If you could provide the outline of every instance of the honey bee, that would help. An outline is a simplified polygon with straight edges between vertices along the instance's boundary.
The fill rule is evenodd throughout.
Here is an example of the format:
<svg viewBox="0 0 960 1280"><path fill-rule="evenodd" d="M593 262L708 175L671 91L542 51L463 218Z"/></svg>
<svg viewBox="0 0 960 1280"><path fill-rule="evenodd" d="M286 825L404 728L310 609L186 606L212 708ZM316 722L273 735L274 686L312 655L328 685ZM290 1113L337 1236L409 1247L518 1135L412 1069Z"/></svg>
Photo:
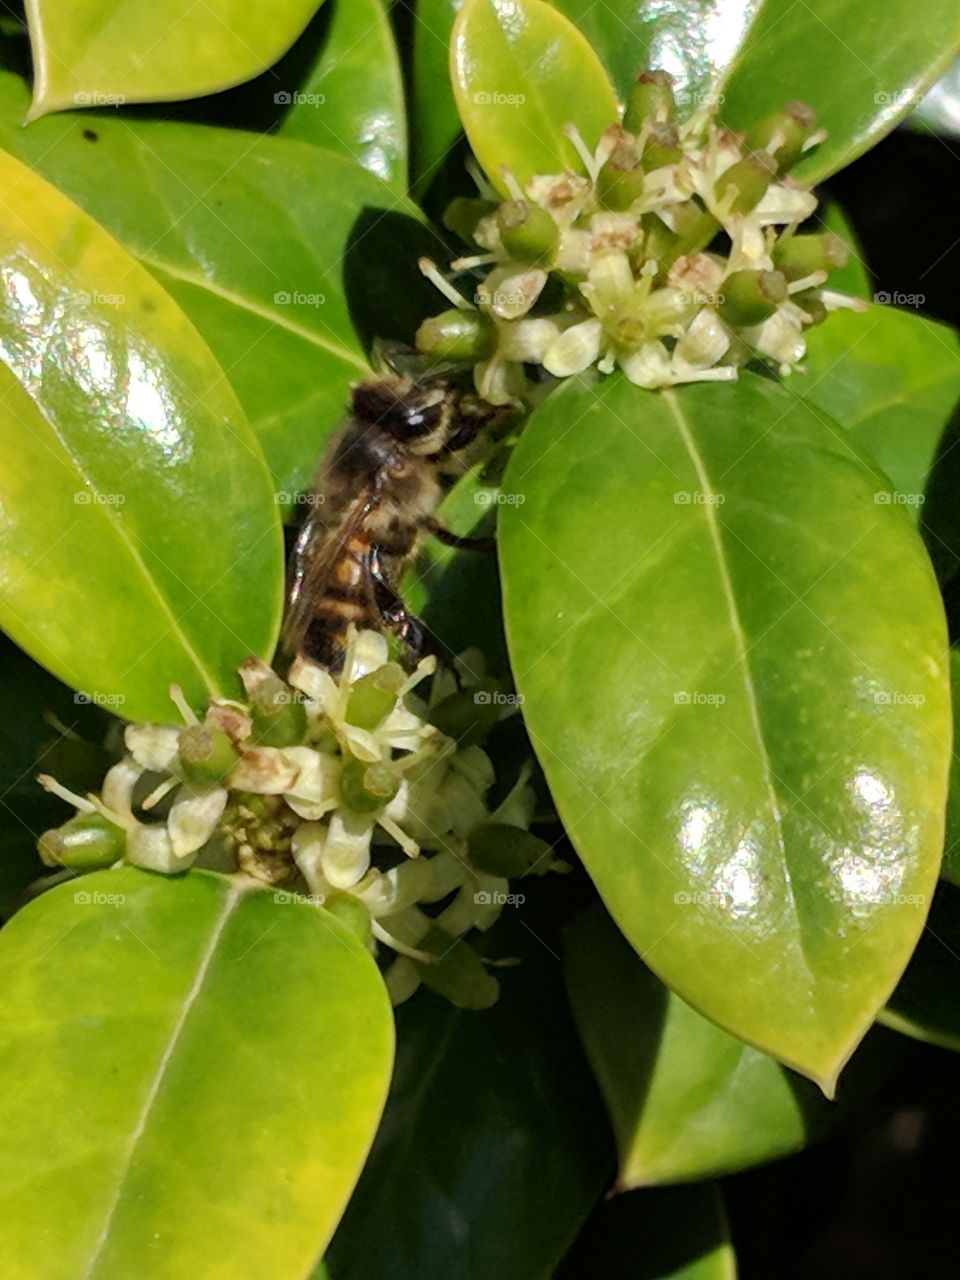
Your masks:
<svg viewBox="0 0 960 1280"><path fill-rule="evenodd" d="M470 447L503 412L458 386L455 376L434 371L417 375L393 373L357 385L352 392L351 417L332 439L311 491L310 513L300 531L289 562L287 607L280 645L281 667L302 655L334 672L342 666L349 626L393 631L414 656L431 647L423 624L406 609L400 594L400 583L427 530L451 545L476 547L487 540L456 537L433 518L448 487L470 464Z"/></svg>

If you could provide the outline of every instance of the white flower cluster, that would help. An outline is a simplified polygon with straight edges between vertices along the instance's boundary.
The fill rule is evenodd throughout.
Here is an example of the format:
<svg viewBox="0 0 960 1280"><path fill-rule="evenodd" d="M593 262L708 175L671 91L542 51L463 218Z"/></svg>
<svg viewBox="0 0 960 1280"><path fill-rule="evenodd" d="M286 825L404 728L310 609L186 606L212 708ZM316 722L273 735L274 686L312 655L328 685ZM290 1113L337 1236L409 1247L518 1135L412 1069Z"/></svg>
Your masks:
<svg viewBox="0 0 960 1280"><path fill-rule="evenodd" d="M492 763L480 745L463 745L431 723L445 707L479 708L489 720L490 699L473 697L469 685L477 680L478 654L458 664L458 674L436 670L435 658L424 659L411 675L389 660L386 638L370 630L352 634L339 675L299 658L284 683L264 664L251 659L242 670L248 704L214 701L201 722L174 690L185 725L130 724L125 730L126 755L108 771L100 795L76 796L48 776L40 779L48 789L74 804L78 816L40 838L41 857L50 865L82 870L123 862L169 875L196 866L244 874L323 904L375 944L384 943L399 954L386 976L394 1000L405 999L423 980L463 1005L482 1006L496 997L497 983L461 938L472 929L487 930L510 900L507 874L541 874L559 865L546 844L528 833L535 798L524 771L496 810L485 800L495 780ZM427 675L433 675L428 703L415 692Z"/></svg>
<svg viewBox="0 0 960 1280"><path fill-rule="evenodd" d="M642 77L622 123L609 127L592 155L572 127L568 132L581 157L586 177L570 172L533 177L522 187L507 170L502 178L512 198L503 203L483 184L481 200L456 200L447 213L447 225L483 250L451 265L453 276L485 272L469 298L426 259L420 266L455 307L422 325L417 344L425 354L473 359L476 391L494 405L533 397L542 378L531 382L525 366L536 366L558 379L595 367L606 374L618 366L638 387L659 388L687 382L732 380L745 362L761 357L786 375L805 352L804 329L835 307L861 305L824 288L829 272L845 262L846 249L835 235L797 235L797 227L816 210L816 198L786 174L797 158L824 135L814 132L812 113L802 104L791 104L744 136L720 127L706 111L678 122L669 77L657 72Z"/></svg>

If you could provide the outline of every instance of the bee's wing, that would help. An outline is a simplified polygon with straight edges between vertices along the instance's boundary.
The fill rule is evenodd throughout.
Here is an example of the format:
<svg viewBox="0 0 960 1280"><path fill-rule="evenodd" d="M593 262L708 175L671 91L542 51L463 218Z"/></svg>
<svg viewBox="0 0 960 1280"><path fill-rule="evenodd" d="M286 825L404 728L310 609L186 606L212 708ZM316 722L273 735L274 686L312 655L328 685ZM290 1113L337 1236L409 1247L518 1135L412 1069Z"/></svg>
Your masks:
<svg viewBox="0 0 960 1280"><path fill-rule="evenodd" d="M335 524L331 525L318 513L311 514L301 530L289 560L287 598L279 651L287 661L292 660L301 649L308 628L327 590L332 569L342 555L344 546L363 525L370 511L376 504L376 489L372 485L354 498Z"/></svg>

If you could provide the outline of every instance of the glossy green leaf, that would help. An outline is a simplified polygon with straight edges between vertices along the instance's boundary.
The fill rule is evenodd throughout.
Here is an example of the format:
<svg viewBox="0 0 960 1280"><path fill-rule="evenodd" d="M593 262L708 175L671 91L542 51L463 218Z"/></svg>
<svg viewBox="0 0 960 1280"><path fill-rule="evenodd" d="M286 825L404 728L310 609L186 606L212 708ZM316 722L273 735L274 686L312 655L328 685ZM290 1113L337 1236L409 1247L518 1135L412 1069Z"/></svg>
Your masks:
<svg viewBox="0 0 960 1280"><path fill-rule="evenodd" d="M498 971L502 991L498 1003L485 1011L462 1011L424 990L398 1009L396 1070L388 1104L372 1154L327 1257L334 1280L416 1280L436 1276L448 1280L523 1280L548 1276L612 1176L613 1154L603 1110L565 1006L560 967L539 921L531 925L537 937L517 921L501 921L487 940L489 954L520 958L521 964Z"/></svg>
<svg viewBox="0 0 960 1280"><path fill-rule="evenodd" d="M942 883L938 888L931 912L918 946L895 992L880 1015L880 1021L888 1027L922 1041L960 1052L960 889Z"/></svg>
<svg viewBox="0 0 960 1280"><path fill-rule="evenodd" d="M619 926L653 970L685 1000L736 1035L816 1080L831 1094L840 1070L893 988L919 936L940 861L950 737L944 618L930 563L903 507L877 499L887 482L850 447L843 430L772 381L746 374L734 385L647 394L620 379L570 381L533 414L517 446L504 486L525 500L499 512L507 639L525 720L564 825Z"/></svg>
<svg viewBox="0 0 960 1280"><path fill-rule="evenodd" d="M957 137L960 133L960 58L952 63L940 80L927 92L911 118L911 122L915 127L924 128L942 135Z"/></svg>
<svg viewBox="0 0 960 1280"><path fill-rule="evenodd" d="M927 479L948 420L960 400L960 344L952 329L886 303L887 299L878 293L879 304L862 313L843 311L830 316L829 321L808 331L805 372L792 379L790 386L850 431L855 442L875 459L892 481L897 499L918 519L923 505Z"/></svg>
<svg viewBox="0 0 960 1280"><path fill-rule="evenodd" d="M830 136L796 170L810 181L818 181L849 163L904 117L949 63L960 42L960 11L953 0L930 0L920 8L910 0L820 0L816 5L788 0L678 0L668 5L658 0L609 0L600 6L588 0L557 0L558 5L596 46L622 94L638 70L657 66L675 75L685 108L718 104L721 118L735 128L745 128L791 99L809 101Z"/></svg>
<svg viewBox="0 0 960 1280"><path fill-rule="evenodd" d="M600 1205L557 1274L556 1280L580 1280L587 1275L593 1280L736 1280L737 1268L721 1195L714 1183L694 1186L646 1189L610 1199Z"/></svg>
<svg viewBox="0 0 960 1280"><path fill-rule="evenodd" d="M77 107L119 105L128 102L167 102L210 94L252 78L274 63L286 51L302 31L323 0L275 0L270 6L251 6L243 0L207 0L199 6L188 0L158 5L146 0L118 0L106 11L93 0L75 0L68 7L51 0L25 0L36 74L31 116Z"/></svg>
<svg viewBox="0 0 960 1280"><path fill-rule="evenodd" d="M564 128L575 124L589 149L594 148L605 128L618 118L616 95L595 52L575 27L543 0L467 0L457 17L451 38L450 65L456 105L473 152L493 183L506 195L502 169L508 168L521 184L536 173L557 173L568 167L582 171L582 163Z"/></svg>
<svg viewBox="0 0 960 1280"><path fill-rule="evenodd" d="M150 274L78 207L8 154L0 153L0 267L6 288L0 297L0 449L4 461L0 476L0 621L21 647L69 684L130 718L165 718L169 713L168 685L177 681L193 703L235 689L237 665L252 653L270 657L279 623L283 574L280 525L268 473L245 418L219 366L186 316Z"/></svg>
<svg viewBox="0 0 960 1280"><path fill-rule="evenodd" d="M410 97L412 168L413 183L426 185L434 178L461 133L461 126L449 75L450 41L455 18L465 0L415 0L412 36Z"/></svg>
<svg viewBox="0 0 960 1280"><path fill-rule="evenodd" d="M3 1012L0 1024L0 1110L5 1140L0 1161L1 1243L8 1280L121 1280L180 1280L187 1275L212 1280L301 1280L325 1246L361 1168L380 1115L390 1073L393 1029L384 987L373 962L352 935L329 916L306 904L275 901L274 894L200 871L173 880L128 868L93 875L52 890L16 916L0 936Z"/></svg>
<svg viewBox="0 0 960 1280"><path fill-rule="evenodd" d="M950 652L950 668L953 710L954 742L955 749L951 759L942 877L960 887L960 649L953 647Z"/></svg>
<svg viewBox="0 0 960 1280"><path fill-rule="evenodd" d="M274 94L287 109L277 129L280 135L309 142L352 159L401 191L406 185L406 126L403 82L395 38L382 0L327 0L329 25L315 61L296 87L276 89Z"/></svg>
<svg viewBox="0 0 960 1280"><path fill-rule="evenodd" d="M94 216L174 295L212 348L234 386L268 459L281 504L309 482L324 439L343 416L350 383L370 373L364 349L374 337L409 338L437 296L416 268L419 253L438 255L438 246L415 207L353 162L305 143L270 137L256 139L234 130L112 117L62 115L19 128L27 93L18 77L0 72L0 145L5 145Z"/></svg>
<svg viewBox="0 0 960 1280"><path fill-rule="evenodd" d="M843 1112L867 1099L886 1072L889 1037L862 1047L841 1082L839 1105L827 1102L812 1083L708 1021L666 987L646 967L599 906L588 911L569 928L565 950L565 966L573 1013L583 1042L606 1101L620 1151L619 1187L628 1188L699 1179L735 1172L794 1152L825 1135Z"/></svg>

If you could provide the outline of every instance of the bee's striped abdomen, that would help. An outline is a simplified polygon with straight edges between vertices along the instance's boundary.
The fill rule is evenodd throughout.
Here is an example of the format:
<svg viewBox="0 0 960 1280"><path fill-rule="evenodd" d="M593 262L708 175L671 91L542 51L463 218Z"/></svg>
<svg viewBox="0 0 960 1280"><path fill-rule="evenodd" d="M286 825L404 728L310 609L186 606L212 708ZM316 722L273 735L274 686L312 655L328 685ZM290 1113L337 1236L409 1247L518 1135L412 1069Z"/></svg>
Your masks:
<svg viewBox="0 0 960 1280"><path fill-rule="evenodd" d="M370 583L369 561L371 546L369 540L360 534L354 534L346 543L332 566L322 594L317 601L304 637L303 650L306 656L334 671L342 666L350 624L359 629L377 627L379 619Z"/></svg>

